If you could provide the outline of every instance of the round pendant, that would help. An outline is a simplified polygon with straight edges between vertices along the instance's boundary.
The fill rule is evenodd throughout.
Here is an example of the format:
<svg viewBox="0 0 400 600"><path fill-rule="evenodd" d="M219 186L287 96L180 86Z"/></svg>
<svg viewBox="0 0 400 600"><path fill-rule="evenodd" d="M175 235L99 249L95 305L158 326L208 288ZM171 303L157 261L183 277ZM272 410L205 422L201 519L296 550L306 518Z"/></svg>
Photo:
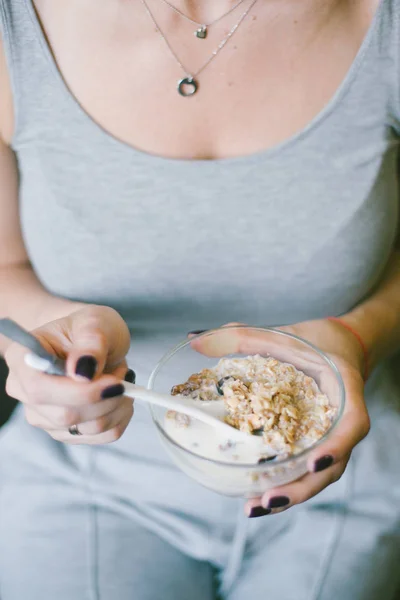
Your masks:
<svg viewBox="0 0 400 600"><path fill-rule="evenodd" d="M180 95L187 97L192 95L196 93L198 89L198 84L196 80L192 77L186 77L182 79L178 82L178 84L177 89Z"/></svg>
<svg viewBox="0 0 400 600"><path fill-rule="evenodd" d="M195 31L194 34L197 38L201 39L205 39L207 36L208 31L207 30L207 26L205 25L203 25Z"/></svg>

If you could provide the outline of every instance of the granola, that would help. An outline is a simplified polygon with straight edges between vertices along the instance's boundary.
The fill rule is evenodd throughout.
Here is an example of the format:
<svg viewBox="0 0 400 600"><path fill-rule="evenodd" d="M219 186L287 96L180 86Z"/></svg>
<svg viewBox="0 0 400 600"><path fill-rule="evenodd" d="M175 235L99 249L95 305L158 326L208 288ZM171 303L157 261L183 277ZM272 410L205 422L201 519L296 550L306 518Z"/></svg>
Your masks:
<svg viewBox="0 0 400 600"><path fill-rule="evenodd" d="M327 398L319 389L314 379L296 369L293 365L281 362L272 357L256 355L243 358L222 358L215 367L191 375L185 383L176 386L171 390L172 395L180 394L204 401L224 400L226 412L225 421L236 428L249 433L259 432L262 436L266 446L273 450L275 455L294 454L302 448L309 446L324 435L329 428L336 411ZM260 460L267 460L274 456L268 454Z"/></svg>

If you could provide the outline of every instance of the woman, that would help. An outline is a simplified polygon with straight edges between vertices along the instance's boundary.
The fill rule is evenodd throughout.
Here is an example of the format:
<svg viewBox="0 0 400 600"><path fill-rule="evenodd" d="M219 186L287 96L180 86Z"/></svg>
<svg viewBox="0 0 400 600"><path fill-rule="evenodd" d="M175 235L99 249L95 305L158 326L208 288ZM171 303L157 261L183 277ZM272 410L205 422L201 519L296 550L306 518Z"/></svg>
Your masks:
<svg viewBox="0 0 400 600"><path fill-rule="evenodd" d="M32 330L49 350L67 358L69 379L35 373L24 364L24 348L2 341L10 372L8 391L23 403L0 436L0 593L2 600L66 599L209 600L279 599L362 600L394 598L399 551L399 385L392 356L400 344L400 262L395 247L398 214L397 145L400 133L400 0L257 0L202 0L105 0L1 0L0 127L1 134L0 311ZM347 412L338 431L311 457L308 474L299 481L271 491L243 507L243 501L214 495L178 472L165 455L146 413L123 396L122 378L133 380L132 365L143 384L159 356L188 332L218 326L229 321L285 325L330 353L342 371L347 390Z"/></svg>

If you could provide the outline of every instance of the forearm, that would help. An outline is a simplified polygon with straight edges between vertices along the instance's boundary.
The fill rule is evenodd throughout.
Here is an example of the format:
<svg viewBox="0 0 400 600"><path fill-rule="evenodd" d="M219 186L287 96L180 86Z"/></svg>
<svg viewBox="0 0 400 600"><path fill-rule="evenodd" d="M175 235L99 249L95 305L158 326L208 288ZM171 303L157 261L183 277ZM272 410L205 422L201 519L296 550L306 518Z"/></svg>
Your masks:
<svg viewBox="0 0 400 600"><path fill-rule="evenodd" d="M46 291L39 281L32 269L28 264L0 267L0 318L5 317L11 318L27 329L31 330L49 321L66 316L83 305L64 299L55 296ZM0 356L4 353L9 342L0 334Z"/></svg>
<svg viewBox="0 0 400 600"><path fill-rule="evenodd" d="M368 349L369 357L369 367L372 368L384 358L391 355L400 348L400 251L395 251L392 256L380 285L368 299L342 318L359 333Z"/></svg>

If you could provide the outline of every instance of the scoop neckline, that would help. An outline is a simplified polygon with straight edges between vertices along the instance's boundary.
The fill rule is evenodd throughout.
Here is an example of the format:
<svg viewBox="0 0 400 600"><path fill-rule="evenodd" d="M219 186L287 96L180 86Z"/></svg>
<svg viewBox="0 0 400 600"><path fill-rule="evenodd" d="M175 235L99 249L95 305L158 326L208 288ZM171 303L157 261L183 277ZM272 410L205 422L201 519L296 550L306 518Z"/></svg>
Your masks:
<svg viewBox="0 0 400 600"><path fill-rule="evenodd" d="M54 78L59 88L64 94L72 108L76 111L80 118L85 119L97 135L102 135L105 141L121 149L127 150L141 159L167 165L202 165L238 165L242 163L247 165L274 157L278 154L291 148L308 136L321 125L335 110L349 91L359 71L377 29L384 6L387 0L380 0L368 29L353 60L340 84L329 100L322 108L307 124L292 135L278 143L264 149L251 153L230 157L210 159L173 158L146 151L132 145L113 134L94 119L80 103L78 98L71 91L60 70L50 47L35 9L33 0L24 0L44 56L49 65ZM14 138L18 136L16 131Z"/></svg>

